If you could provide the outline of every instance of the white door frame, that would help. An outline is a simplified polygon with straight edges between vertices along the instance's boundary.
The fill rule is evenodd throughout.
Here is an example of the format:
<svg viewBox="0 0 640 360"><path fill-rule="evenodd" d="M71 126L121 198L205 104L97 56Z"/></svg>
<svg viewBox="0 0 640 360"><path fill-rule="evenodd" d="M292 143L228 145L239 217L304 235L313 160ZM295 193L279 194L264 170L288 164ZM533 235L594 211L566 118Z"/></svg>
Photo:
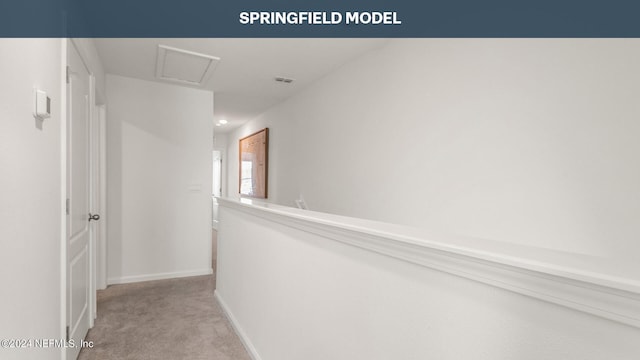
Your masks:
<svg viewBox="0 0 640 360"><path fill-rule="evenodd" d="M99 195L98 208L94 209L101 217L98 229L98 233L96 245L96 289L105 289L107 286L107 224L106 211L107 207L106 200L106 173L107 169L106 164L106 104L96 106L96 114L97 126L99 126L98 145L96 149L98 158L99 167L97 175L98 176L99 188L96 195Z"/></svg>
<svg viewBox="0 0 640 360"><path fill-rule="evenodd" d="M220 178L221 186L221 197L226 197L226 181L227 183L226 175L227 177L226 170L226 149L222 147L213 147L212 151L218 151L220 152L221 162L221 180Z"/></svg>
<svg viewBox="0 0 640 360"><path fill-rule="evenodd" d="M220 172L219 176L220 186L220 197L225 197L226 187L226 173L225 169L226 165L225 156L225 148L214 147L212 151L212 161L213 159L213 152L220 152ZM211 201L212 199L212 228L217 231L218 229L218 204L212 193Z"/></svg>
<svg viewBox="0 0 640 360"><path fill-rule="evenodd" d="M88 142L89 154L89 208L91 215L96 213L97 190L95 185L96 181L95 176L95 160L97 155L96 150L96 117L95 104L96 100L95 91L95 77L82 55L81 56L82 60L89 71L90 85L89 114L89 138ZM89 303L89 328L94 327L94 321L97 316L96 311L97 307L96 280L96 234L97 222L90 223L90 236L89 240L90 262L90 266Z"/></svg>
<svg viewBox="0 0 640 360"><path fill-rule="evenodd" d="M82 55L80 55L85 65L89 71L90 84L89 117L89 137L88 141L89 157L89 212L92 214L99 214L97 211L97 204L99 204L99 187L98 173L99 169L95 169L99 154L98 149L99 124L97 118L95 87L95 77ZM90 280L89 287L89 328L94 327L94 321L97 316L96 270L97 247L97 243L99 223L97 222L90 223L89 227L90 233L89 241L90 261L90 272L89 276Z"/></svg>
<svg viewBox="0 0 640 360"><path fill-rule="evenodd" d="M60 338L65 340L67 333L67 321L68 317L67 304L68 299L67 292L67 239L68 235L67 224L66 204L68 195L67 190L67 184L68 150L67 145L68 137L67 130L69 125L67 116L68 112L67 105L67 77L68 51L71 46L75 47L90 75L90 108L94 109L96 100L95 91L95 77L81 48L73 39L63 38L61 42L61 116L61 163L61 208L60 257L61 261L60 272L60 301ZM90 268L89 280L90 295L89 308L90 327L93 327L96 310L96 254L95 236L90 236L89 249ZM67 352L65 347L61 347L60 360L67 360ZM104 199L102 189L96 189L98 195ZM94 111L89 111L91 125ZM90 148L94 145L90 135ZM101 146L99 156L104 156ZM99 121L101 128L103 121ZM101 176L106 174L101 171ZM105 132L101 131L101 137ZM104 206L104 200L100 203Z"/></svg>
<svg viewBox="0 0 640 360"><path fill-rule="evenodd" d="M67 84L66 82L67 52L69 44L69 39L63 38L61 41L61 59L60 78L61 82L60 101L60 120L61 124L60 128L61 146L61 182L60 201L61 207L60 232L60 281L61 285L60 296L60 339L66 338L67 314L67 256L66 252L67 234L66 220L67 222L66 209L66 202L67 192L66 188L67 180L67 128L68 124L67 117ZM60 356L60 360L66 360L66 348L62 346Z"/></svg>

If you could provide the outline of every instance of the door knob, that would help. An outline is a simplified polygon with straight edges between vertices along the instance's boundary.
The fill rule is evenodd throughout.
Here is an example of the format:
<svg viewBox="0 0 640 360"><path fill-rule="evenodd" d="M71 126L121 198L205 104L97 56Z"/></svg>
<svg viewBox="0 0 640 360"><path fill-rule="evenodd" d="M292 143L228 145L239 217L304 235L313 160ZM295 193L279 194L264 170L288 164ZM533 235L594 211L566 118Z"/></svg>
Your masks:
<svg viewBox="0 0 640 360"><path fill-rule="evenodd" d="M89 213L89 217L88 221L89 221L93 220L96 221L100 219L100 215L96 214L93 214Z"/></svg>

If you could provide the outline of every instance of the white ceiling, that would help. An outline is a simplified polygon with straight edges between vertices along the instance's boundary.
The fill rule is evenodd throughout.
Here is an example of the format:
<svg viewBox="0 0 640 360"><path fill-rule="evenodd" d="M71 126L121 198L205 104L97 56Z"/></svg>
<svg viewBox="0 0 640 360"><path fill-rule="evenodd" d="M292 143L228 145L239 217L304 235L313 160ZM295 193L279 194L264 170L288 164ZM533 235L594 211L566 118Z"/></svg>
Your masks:
<svg viewBox="0 0 640 360"><path fill-rule="evenodd" d="M222 58L212 76L202 87L215 91L214 122L224 118L230 123L221 127L216 127L216 132L228 132L260 114L272 106L292 96L313 82L352 59L366 52L384 44L387 40L375 39L95 39L96 46L107 73L154 81L158 81L155 74L157 48L160 44ZM273 80L278 76L296 79L293 83L287 84Z"/></svg>

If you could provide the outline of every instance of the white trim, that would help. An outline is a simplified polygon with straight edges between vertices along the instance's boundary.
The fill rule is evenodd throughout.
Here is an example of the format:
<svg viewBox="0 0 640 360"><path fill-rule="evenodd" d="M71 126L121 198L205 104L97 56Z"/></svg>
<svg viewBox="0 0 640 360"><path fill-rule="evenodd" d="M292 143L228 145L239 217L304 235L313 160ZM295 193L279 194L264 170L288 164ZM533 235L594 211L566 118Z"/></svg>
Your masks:
<svg viewBox="0 0 640 360"><path fill-rule="evenodd" d="M252 343L249 338L241 327L239 323L222 297L216 289L214 292L214 296L222 309L224 314L227 318L236 332L245 348L253 360L262 360L260 356Z"/></svg>
<svg viewBox="0 0 640 360"><path fill-rule="evenodd" d="M227 195L227 162L228 162L226 158L226 148L222 147L213 147L213 151L220 151L221 162L221 197L226 197Z"/></svg>
<svg viewBox="0 0 640 360"><path fill-rule="evenodd" d="M209 275L213 274L213 270L210 267L209 269L197 270L184 271L164 273L138 275L119 277L108 278L107 282L109 285L118 284L122 284L139 282L156 280L160 280L196 276Z"/></svg>
<svg viewBox="0 0 640 360"><path fill-rule="evenodd" d="M96 204L99 194L96 185L97 180L96 173L96 165L95 161L97 156L96 136L96 124L95 91L95 77L91 71L89 74L89 102L88 106L89 110L89 125L88 137L89 163L89 211L93 214L97 213ZM96 248L97 242L97 226L95 222L88 222L89 230L89 260L89 329L93 328L97 314L97 297L96 282L97 264L96 266L97 256Z"/></svg>
<svg viewBox="0 0 640 360"><path fill-rule="evenodd" d="M297 209L249 200L217 199L221 208L231 209L343 243L405 261L498 287L528 296L640 328L640 281L630 276L639 276L637 271L622 276L612 271L623 264L594 264L595 259L575 254L562 254L549 250L515 246L496 242L437 234L389 224Z"/></svg>
<svg viewBox="0 0 640 360"><path fill-rule="evenodd" d="M61 178L61 191L60 212L61 216L60 237L60 284L61 288L60 293L60 331L59 338L62 339L66 337L67 315L67 235L67 217L66 213L67 183L67 90L67 85L66 81L67 73L67 63L68 39L64 38L61 41L61 73L60 81L61 85L60 96L60 128L61 150L60 168ZM60 360L66 360L66 351L65 347L60 347Z"/></svg>
<svg viewBox="0 0 640 360"><path fill-rule="evenodd" d="M100 187L99 192L100 200L99 202L100 206L99 213L101 217L100 222L100 233L98 246L100 257L98 260L97 279L97 289L105 289L107 285L107 276L108 272L107 265L107 228L108 220L107 215L107 205L106 186L107 182L106 133L106 105L102 104L98 106L98 118L100 129L100 137L99 141L100 145L99 153L100 159L100 169L99 173L100 179Z"/></svg>

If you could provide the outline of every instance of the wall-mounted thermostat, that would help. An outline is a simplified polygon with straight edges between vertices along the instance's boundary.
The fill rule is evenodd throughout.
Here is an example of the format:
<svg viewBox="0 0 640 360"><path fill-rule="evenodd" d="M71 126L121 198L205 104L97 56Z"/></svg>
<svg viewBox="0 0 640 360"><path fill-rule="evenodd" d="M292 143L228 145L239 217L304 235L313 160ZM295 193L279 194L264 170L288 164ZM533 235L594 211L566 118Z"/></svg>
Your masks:
<svg viewBox="0 0 640 360"><path fill-rule="evenodd" d="M50 99L45 92L36 88L34 89L35 97L34 112L33 113L36 118L43 120L51 116L51 103Z"/></svg>

